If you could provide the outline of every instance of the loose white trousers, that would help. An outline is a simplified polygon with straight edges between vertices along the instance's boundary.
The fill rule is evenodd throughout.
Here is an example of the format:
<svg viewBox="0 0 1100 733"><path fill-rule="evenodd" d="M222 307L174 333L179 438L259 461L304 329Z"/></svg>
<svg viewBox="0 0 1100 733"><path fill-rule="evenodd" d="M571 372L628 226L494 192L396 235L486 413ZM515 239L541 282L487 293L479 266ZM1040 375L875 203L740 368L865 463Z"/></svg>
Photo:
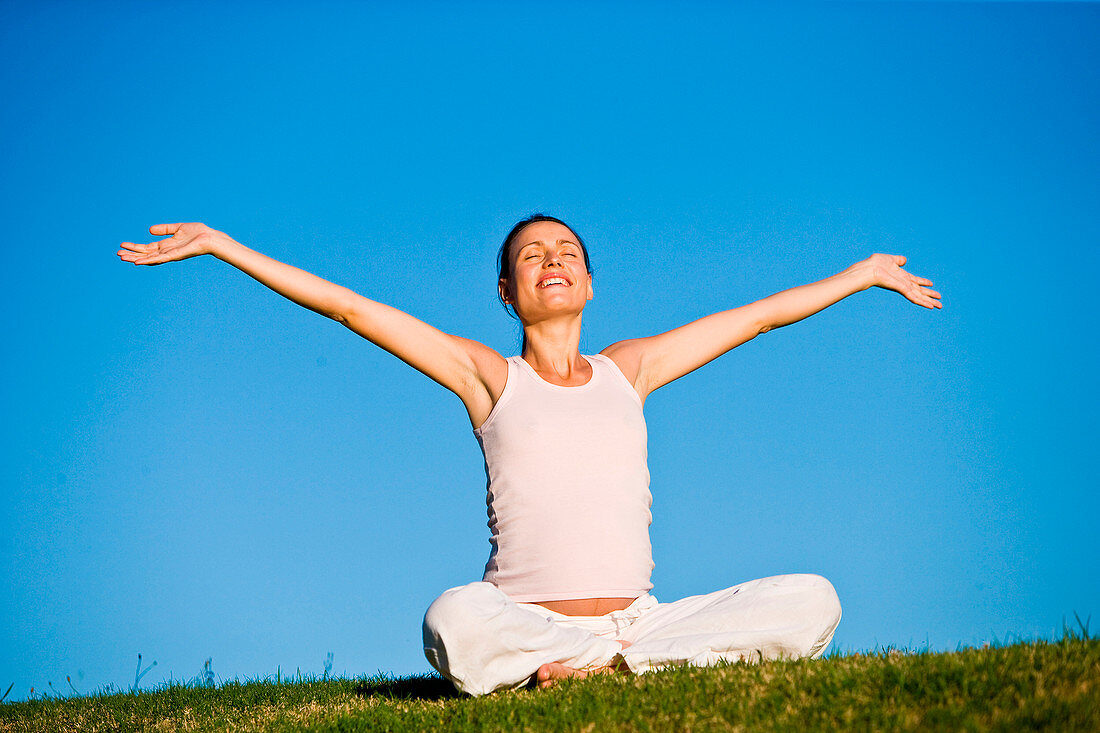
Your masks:
<svg viewBox="0 0 1100 733"><path fill-rule="evenodd" d="M516 603L489 582L477 582L447 590L428 608L423 623L424 652L431 665L463 692L476 695L527 685L542 664L556 662L581 671L624 662L634 674L676 665L709 666L721 661L758 661L784 658L821 657L842 617L838 597L831 583L818 575L794 574L754 580L723 590L663 604L647 593L634 601L628 608L601 616L567 616L530 603Z"/></svg>

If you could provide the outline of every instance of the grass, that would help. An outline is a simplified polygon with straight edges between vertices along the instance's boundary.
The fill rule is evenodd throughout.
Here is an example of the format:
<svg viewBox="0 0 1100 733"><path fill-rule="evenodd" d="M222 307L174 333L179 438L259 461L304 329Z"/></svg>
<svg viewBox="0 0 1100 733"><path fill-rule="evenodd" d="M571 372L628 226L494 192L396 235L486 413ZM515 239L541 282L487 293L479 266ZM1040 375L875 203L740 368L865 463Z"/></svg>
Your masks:
<svg viewBox="0 0 1100 733"><path fill-rule="evenodd" d="M1040 641L946 653L882 653L700 669L672 669L639 677L605 676L566 682L551 690L525 690L474 698L456 695L448 683L435 676L403 678L313 679L297 682L256 681L227 683L214 689L200 684L172 683L151 692L43 699L0 705L0 731L222 730L226 731L367 730L527 731L810 730L860 729L885 730L1100 730L1100 640L1068 635L1060 641Z"/></svg>

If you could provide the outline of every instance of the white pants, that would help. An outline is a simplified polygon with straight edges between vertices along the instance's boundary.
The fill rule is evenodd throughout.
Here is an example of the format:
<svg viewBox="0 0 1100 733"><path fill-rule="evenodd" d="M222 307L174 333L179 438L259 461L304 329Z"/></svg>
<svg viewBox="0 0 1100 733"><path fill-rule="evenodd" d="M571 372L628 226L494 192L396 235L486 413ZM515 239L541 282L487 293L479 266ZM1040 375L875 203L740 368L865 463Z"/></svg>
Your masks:
<svg viewBox="0 0 1100 733"><path fill-rule="evenodd" d="M628 608L601 616L567 616L530 603L516 603L489 582L478 582L446 590L427 610L423 623L424 652L431 665L463 692L476 695L525 686L543 663L558 662L581 671L622 662L635 674L674 665L709 666L721 661L754 661L822 656L842 615L836 592L828 580L816 575L793 574L755 580L709 594L689 597L672 603L660 603L649 593L635 600ZM625 650L619 641L631 643Z"/></svg>

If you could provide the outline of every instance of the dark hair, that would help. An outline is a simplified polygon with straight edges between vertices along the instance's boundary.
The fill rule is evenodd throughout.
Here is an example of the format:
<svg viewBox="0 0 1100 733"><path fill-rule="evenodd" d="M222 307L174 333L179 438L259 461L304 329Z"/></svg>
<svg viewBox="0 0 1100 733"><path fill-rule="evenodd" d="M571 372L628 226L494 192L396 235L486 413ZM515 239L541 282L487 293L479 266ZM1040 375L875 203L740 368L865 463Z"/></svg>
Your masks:
<svg viewBox="0 0 1100 733"><path fill-rule="evenodd" d="M569 225L557 218L540 213L535 213L516 223L510 231L501 246L498 253L498 284L501 279L507 279L505 274L508 270L508 252L512 243L526 226L534 223L547 221L559 224L570 230L576 238L582 252L587 273L592 274L588 251L579 234ZM514 318L519 319L513 308L510 308L501 295L498 287L498 297L505 310Z"/></svg>

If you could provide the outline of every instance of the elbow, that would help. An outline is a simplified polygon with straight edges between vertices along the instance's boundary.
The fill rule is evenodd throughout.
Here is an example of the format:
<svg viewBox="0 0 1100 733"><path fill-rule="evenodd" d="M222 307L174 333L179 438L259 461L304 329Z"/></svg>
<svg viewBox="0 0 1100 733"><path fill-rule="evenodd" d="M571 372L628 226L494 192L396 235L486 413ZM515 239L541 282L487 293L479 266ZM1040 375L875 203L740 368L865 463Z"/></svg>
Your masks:
<svg viewBox="0 0 1100 733"><path fill-rule="evenodd" d="M756 335L762 334L775 329L780 328L789 324L788 322L778 321L774 321L762 324L758 328Z"/></svg>
<svg viewBox="0 0 1100 733"><path fill-rule="evenodd" d="M323 313L323 315L343 325L347 326L352 319L354 313L357 294L353 293L347 297L341 298Z"/></svg>
<svg viewBox="0 0 1100 733"><path fill-rule="evenodd" d="M751 334L750 339L771 330L781 324L777 322L777 319L769 303L765 301L757 301L745 307L748 318L748 327L747 331Z"/></svg>
<svg viewBox="0 0 1100 733"><path fill-rule="evenodd" d="M338 323L346 325L349 319L349 312L338 306L333 307L324 307L314 308L314 311Z"/></svg>
<svg viewBox="0 0 1100 733"><path fill-rule="evenodd" d="M324 314L324 315L333 320L346 326L350 318L346 310L340 309L334 309Z"/></svg>

